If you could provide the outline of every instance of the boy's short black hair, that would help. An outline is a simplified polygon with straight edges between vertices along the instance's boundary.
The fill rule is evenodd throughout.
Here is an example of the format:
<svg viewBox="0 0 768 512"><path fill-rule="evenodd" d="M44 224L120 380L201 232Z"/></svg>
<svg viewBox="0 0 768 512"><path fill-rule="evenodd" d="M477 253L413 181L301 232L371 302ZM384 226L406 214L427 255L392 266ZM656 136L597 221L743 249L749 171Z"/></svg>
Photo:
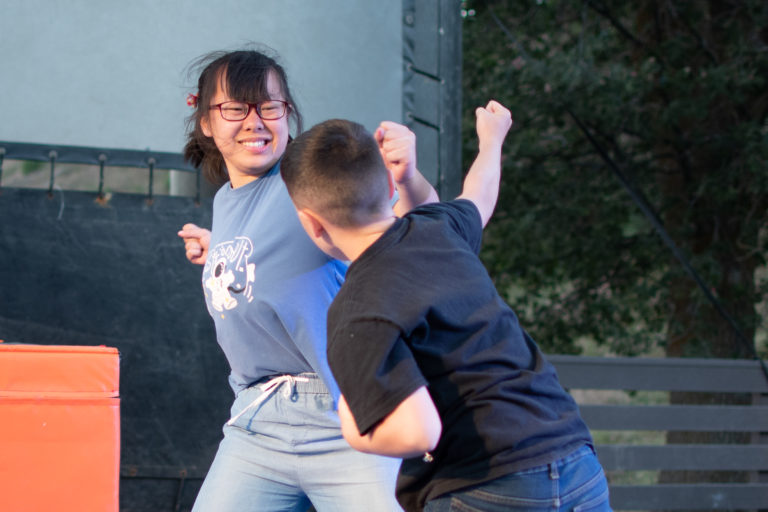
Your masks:
<svg viewBox="0 0 768 512"><path fill-rule="evenodd" d="M332 119L315 126L299 136L288 145L281 163L281 173L293 201L298 208L308 208L340 227L350 227L364 225L378 218L389 207L389 176L374 138L362 125L348 120Z"/></svg>

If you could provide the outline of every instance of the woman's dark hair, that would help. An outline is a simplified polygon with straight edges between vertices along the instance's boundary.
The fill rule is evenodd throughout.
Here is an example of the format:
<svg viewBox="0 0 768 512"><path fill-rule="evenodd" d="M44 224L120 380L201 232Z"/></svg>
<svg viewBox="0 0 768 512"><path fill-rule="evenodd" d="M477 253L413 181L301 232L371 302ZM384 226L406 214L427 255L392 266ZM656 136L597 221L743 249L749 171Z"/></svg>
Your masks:
<svg viewBox="0 0 768 512"><path fill-rule="evenodd" d="M302 117L291 95L284 69L275 59L261 50L213 51L197 59L189 65L189 76L199 73L197 84L197 103L194 113L187 118L187 139L183 154L185 160L202 170L204 176L213 184L220 185L229 179L224 160L212 137L206 137L201 128L201 120L210 113L209 106L219 83L228 96L235 100L255 103L269 99L267 84L270 73L275 73L285 99L290 105L287 115L293 120L297 136L302 130Z"/></svg>

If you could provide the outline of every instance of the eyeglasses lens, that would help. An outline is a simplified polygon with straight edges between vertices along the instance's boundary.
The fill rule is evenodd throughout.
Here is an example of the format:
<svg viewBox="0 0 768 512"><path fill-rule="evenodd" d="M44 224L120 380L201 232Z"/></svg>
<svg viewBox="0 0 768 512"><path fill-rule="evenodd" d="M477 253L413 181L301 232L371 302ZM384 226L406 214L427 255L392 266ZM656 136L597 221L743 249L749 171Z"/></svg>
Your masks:
<svg viewBox="0 0 768 512"><path fill-rule="evenodd" d="M252 107L256 108L257 113L262 120L274 120L282 118L286 112L286 103L282 101L265 101L254 104L242 102L226 102L220 105L220 109L221 115L225 120L234 121L244 120L248 115Z"/></svg>

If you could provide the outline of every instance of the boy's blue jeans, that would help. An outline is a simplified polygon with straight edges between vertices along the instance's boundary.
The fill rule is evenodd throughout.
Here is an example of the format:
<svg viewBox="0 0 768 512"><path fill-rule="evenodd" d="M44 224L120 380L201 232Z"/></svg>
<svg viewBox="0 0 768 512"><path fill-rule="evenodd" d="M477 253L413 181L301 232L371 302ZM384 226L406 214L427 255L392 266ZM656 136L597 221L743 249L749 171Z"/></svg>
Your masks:
<svg viewBox="0 0 768 512"><path fill-rule="evenodd" d="M239 393L232 407L233 422L224 426L224 437L194 505L193 512L238 512L247 511L270 512L307 512L310 502L318 512L389 512L401 510L395 499L395 481L401 460L370 455L354 451L341 436L339 420L331 397L322 381L314 374L301 374L289 380L282 380L267 392L257 384Z"/></svg>
<svg viewBox="0 0 768 512"><path fill-rule="evenodd" d="M608 489L603 470L590 446L583 446L565 457L553 463L510 474L477 486L446 494L429 501L425 508L425 512L473 511L494 512L508 511L587 512L610 512Z"/></svg>

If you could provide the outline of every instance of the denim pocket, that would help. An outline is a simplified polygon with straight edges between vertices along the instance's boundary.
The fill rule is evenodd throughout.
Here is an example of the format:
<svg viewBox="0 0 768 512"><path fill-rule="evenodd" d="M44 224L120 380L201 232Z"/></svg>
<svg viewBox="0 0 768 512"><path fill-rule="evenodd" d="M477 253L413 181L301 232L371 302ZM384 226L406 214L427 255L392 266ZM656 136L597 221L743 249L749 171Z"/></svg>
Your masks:
<svg viewBox="0 0 768 512"><path fill-rule="evenodd" d="M490 509L484 508L477 508L474 506L469 505L463 502L458 498L452 498L450 501L450 508L444 512L485 512Z"/></svg>
<svg viewBox="0 0 768 512"><path fill-rule="evenodd" d="M517 511L521 512L544 511L549 511L556 510L553 506L555 500L547 499L538 500L495 495L487 492L471 492L469 493L461 493L450 497L450 508L436 508L435 511L446 512L500 512Z"/></svg>
<svg viewBox="0 0 768 512"><path fill-rule="evenodd" d="M599 512L597 511L611 512L609 501L609 493L608 489L604 489L603 492L594 498L583 503L573 508L573 512Z"/></svg>
<svg viewBox="0 0 768 512"><path fill-rule="evenodd" d="M582 512L599 511L610 512L611 510L609 503L609 491L606 478L602 469L594 456L584 461L586 468L597 469L595 474L580 486L563 496L563 504L569 504L578 503L572 507L574 512Z"/></svg>
<svg viewBox="0 0 768 512"><path fill-rule="evenodd" d="M509 474L473 487L459 490L437 497L429 502L425 510L429 512L465 512L538 511L555 512L559 511L602 512L610 511L608 486L602 467L590 447L583 447L554 463Z"/></svg>

